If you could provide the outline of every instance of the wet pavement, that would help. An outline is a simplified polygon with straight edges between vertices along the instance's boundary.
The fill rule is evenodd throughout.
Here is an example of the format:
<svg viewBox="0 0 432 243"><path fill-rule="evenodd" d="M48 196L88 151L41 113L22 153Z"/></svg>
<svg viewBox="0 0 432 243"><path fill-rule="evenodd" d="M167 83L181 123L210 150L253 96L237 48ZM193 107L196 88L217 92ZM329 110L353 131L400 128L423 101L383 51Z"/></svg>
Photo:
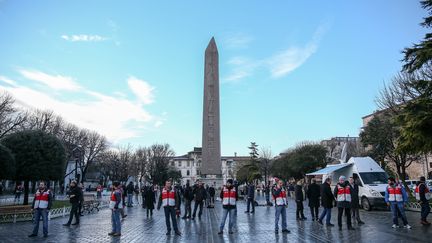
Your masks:
<svg viewBox="0 0 432 243"><path fill-rule="evenodd" d="M356 231L348 231L344 225L343 230L339 231L337 226L332 228L320 225L310 219L309 208L305 207L306 221L295 221L295 204L291 200L288 210L288 228L292 232L288 234L274 234L274 207L257 206L254 214L243 213L247 205L243 202L239 202L238 209L237 226L234 234L227 234L228 221L223 235L217 235L221 214L221 204L217 201L215 209L204 208L204 213L201 220L185 220L179 219L179 225L183 236L165 236L166 231L163 210L159 211L155 210L152 218L146 218L145 210L137 206L127 209L128 216L122 223L122 236L117 238L107 236L111 229L110 212L107 208L97 213L82 216L80 226L65 227L61 225L66 222L67 218L52 219L49 223L49 238L42 238L42 223L40 227L39 236L31 239L26 236L32 232L32 222L27 222L0 224L0 242L4 243L9 242L118 242L227 242L350 242L432 242L432 227L424 227L419 224L419 212L407 212L409 222L413 228L410 230L402 228L396 229L391 228L392 223L390 211L376 211L366 212L361 210L361 218L367 224L360 226L354 224ZM332 223L337 224L337 213L335 208L332 213Z"/></svg>

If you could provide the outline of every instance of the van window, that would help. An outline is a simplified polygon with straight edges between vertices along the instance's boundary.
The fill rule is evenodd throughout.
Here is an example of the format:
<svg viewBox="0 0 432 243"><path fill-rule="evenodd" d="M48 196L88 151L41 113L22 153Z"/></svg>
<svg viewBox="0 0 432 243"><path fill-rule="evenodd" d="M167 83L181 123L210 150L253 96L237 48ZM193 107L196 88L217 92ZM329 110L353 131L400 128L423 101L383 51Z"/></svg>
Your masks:
<svg viewBox="0 0 432 243"><path fill-rule="evenodd" d="M362 172L364 173L360 173L360 175L362 179L365 184L387 184L388 182L388 177L386 173L384 172Z"/></svg>

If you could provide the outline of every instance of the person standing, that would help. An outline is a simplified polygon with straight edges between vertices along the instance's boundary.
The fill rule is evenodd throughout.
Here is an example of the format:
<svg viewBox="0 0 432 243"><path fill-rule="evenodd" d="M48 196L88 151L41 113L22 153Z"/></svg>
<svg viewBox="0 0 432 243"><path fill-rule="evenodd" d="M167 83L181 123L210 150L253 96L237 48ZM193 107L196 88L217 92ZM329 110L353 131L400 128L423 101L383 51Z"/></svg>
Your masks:
<svg viewBox="0 0 432 243"><path fill-rule="evenodd" d="M138 184L137 183L134 187L135 200L137 205L139 205L139 194L140 192Z"/></svg>
<svg viewBox="0 0 432 243"><path fill-rule="evenodd" d="M50 209L52 205L52 196L49 189L47 189L44 182L40 182L38 189L35 194L32 206L32 210L34 213L34 226L32 234L28 236L31 237L35 237L38 235L40 219L42 216L43 224L43 233L44 237L48 237L48 214Z"/></svg>
<svg viewBox="0 0 432 243"><path fill-rule="evenodd" d="M210 204L210 208L214 208L215 200L215 196L216 192L214 187L212 184L209 189Z"/></svg>
<svg viewBox="0 0 432 243"><path fill-rule="evenodd" d="M15 196L14 201L14 202L19 204L20 202L20 198L23 191L23 187L20 181L16 186L15 190L14 191Z"/></svg>
<svg viewBox="0 0 432 243"><path fill-rule="evenodd" d="M353 177L350 177L349 181L352 191L351 190L352 199L351 203L352 219L357 221L358 225L360 225L365 224L363 223L365 222L361 221L359 213L360 204L359 199L359 187Z"/></svg>
<svg viewBox="0 0 432 243"><path fill-rule="evenodd" d="M68 222L62 225L66 226L70 226L71 224L74 216L75 216L75 221L72 225L79 225L80 217L79 210L79 206L82 196L82 192L81 188L78 187L76 182L72 181L69 188L70 190L68 194L69 196L69 200L72 205Z"/></svg>
<svg viewBox="0 0 432 243"><path fill-rule="evenodd" d="M247 187L246 188L247 204L247 208L245 212L246 213L254 213L255 209L255 185L254 187L253 183L248 183ZM252 205L252 211L250 211L250 205Z"/></svg>
<svg viewBox="0 0 432 243"><path fill-rule="evenodd" d="M223 234L223 231L225 224L227 216L229 215L229 222L228 226L229 234L233 234L233 229L236 221L235 219L236 215L235 210L236 212L236 203L238 199L238 195L236 189L233 185L233 181L232 179L228 179L226 184L221 191L220 196L220 197L222 201L223 209L220 227L220 232L219 230L218 234Z"/></svg>
<svg viewBox="0 0 432 243"><path fill-rule="evenodd" d="M303 213L304 207L303 205L304 197L302 183L303 182L299 180L296 185L295 188L295 192L296 210L296 219L299 220L304 220L308 219L304 216L304 211Z"/></svg>
<svg viewBox="0 0 432 243"><path fill-rule="evenodd" d="M81 193L79 199L79 207L78 205L79 211L79 215L81 216L85 216L82 214L82 210L84 201L84 190L85 192L84 184L82 183L80 183L78 187L80 189Z"/></svg>
<svg viewBox="0 0 432 243"><path fill-rule="evenodd" d="M312 219L312 221L316 220L318 221L319 214L320 196L320 186L316 183L316 179L312 178L311 183L308 187L307 191L308 205L310 208Z"/></svg>
<svg viewBox="0 0 432 243"><path fill-rule="evenodd" d="M156 197L155 194L154 189L152 186L148 186L146 190L145 191L145 197L144 195L145 200L142 200L147 204L145 205L146 209L146 214L148 218L150 213L150 217L152 217L153 213L154 205L156 201Z"/></svg>
<svg viewBox="0 0 432 243"><path fill-rule="evenodd" d="M429 204L430 196L431 198L429 189L426 185L426 180L424 176L422 176L421 178L420 176L420 181L415 190L415 195L416 199L421 205L421 224L427 226L431 225L431 223L427 221L427 217L430 211L430 206Z"/></svg>
<svg viewBox="0 0 432 243"><path fill-rule="evenodd" d="M127 196L127 207L132 207L133 202L134 186L132 181L131 180L126 188Z"/></svg>
<svg viewBox="0 0 432 243"><path fill-rule="evenodd" d="M125 214L126 200L126 186L125 184L121 184L118 186L121 193L122 202L120 203L122 203L122 207L119 207L120 213L122 219L126 218L128 216Z"/></svg>
<svg viewBox="0 0 432 243"><path fill-rule="evenodd" d="M184 191L184 211L184 216L181 218L184 219L191 218L192 214L192 211L191 204L194 197L194 194L192 189L190 186L189 182L187 182Z"/></svg>
<svg viewBox="0 0 432 243"><path fill-rule="evenodd" d="M287 203L287 194L286 190L283 186L283 181L281 180L277 180L277 185L273 188L272 193L273 197L275 201L275 233L277 234L279 233L278 229L279 225L278 226L280 216L282 216L282 233L290 233L290 232L287 228L286 208L288 204Z"/></svg>
<svg viewBox="0 0 432 243"><path fill-rule="evenodd" d="M149 187L147 185L143 185L145 186L142 186L140 190L142 199L142 208L146 208L146 194Z"/></svg>
<svg viewBox="0 0 432 243"><path fill-rule="evenodd" d="M330 187L331 183L331 179L329 176L321 186L321 205L322 205L324 209L318 221L321 225L323 224L322 220L326 217L326 225L331 227L335 225L331 223L331 213L335 199Z"/></svg>
<svg viewBox="0 0 432 243"><path fill-rule="evenodd" d="M391 177L388 180L388 185L385 192L385 202L386 202L388 206L390 206L393 216L393 223L392 228L397 228L399 227L398 222L398 210L402 218L404 224L404 228L411 229L411 227L408 223L405 212L404 207L404 203L407 202L408 198L407 194L403 186L396 184L395 178Z"/></svg>
<svg viewBox="0 0 432 243"><path fill-rule="evenodd" d="M206 198L206 191L203 185L203 182L199 181L198 186L197 185L194 189L194 197L195 201L193 214L192 219L193 220L194 220L196 216L196 212L199 206L199 209L198 218L201 219L204 201Z"/></svg>
<svg viewBox="0 0 432 243"><path fill-rule="evenodd" d="M99 201L102 197L102 194L103 188L101 184L99 184L96 189L97 193L97 198Z"/></svg>
<svg viewBox="0 0 432 243"><path fill-rule="evenodd" d="M114 236L121 236L121 228L120 215L120 211L123 206L122 201L122 193L120 189L120 183L118 182L114 182L113 185L113 190L110 197L110 201L109 208L111 209L112 215L111 213L112 231L107 235Z"/></svg>
<svg viewBox="0 0 432 243"><path fill-rule="evenodd" d="M268 206L272 206L272 205L270 201L270 182L267 182L266 186L265 187L265 193L266 205Z"/></svg>
<svg viewBox="0 0 432 243"><path fill-rule="evenodd" d="M334 190L334 195L336 198L338 210L338 222L339 230L342 230L342 218L344 211L347 218L347 224L348 230L354 230L351 223L351 209L350 211L351 205L352 197L351 193L352 189L348 181L347 181L345 176L340 176L339 178L339 182L336 186Z"/></svg>
<svg viewBox="0 0 432 243"><path fill-rule="evenodd" d="M161 206L163 206L165 215L165 219L166 223L167 231L166 235L170 235L171 231L171 229L170 218L171 218L173 229L174 227L175 234L181 236L181 234L178 228L177 222L176 219L176 210L178 209L179 203L180 198L178 193L171 185L171 180L170 182L169 180L165 182L165 186L162 190L159 198L158 205L157 209L160 210Z"/></svg>

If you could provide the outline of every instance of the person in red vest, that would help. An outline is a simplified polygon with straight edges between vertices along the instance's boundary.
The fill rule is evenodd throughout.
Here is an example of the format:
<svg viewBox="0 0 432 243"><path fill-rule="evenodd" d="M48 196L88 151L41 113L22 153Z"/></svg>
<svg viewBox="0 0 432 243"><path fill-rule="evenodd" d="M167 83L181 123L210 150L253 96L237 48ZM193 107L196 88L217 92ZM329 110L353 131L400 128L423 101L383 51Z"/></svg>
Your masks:
<svg viewBox="0 0 432 243"><path fill-rule="evenodd" d="M338 222L339 230L342 230L342 216L345 210L345 214L347 218L347 222L348 230L354 230L351 223L351 210L352 192L352 188L344 175L339 177L339 182L336 186L333 193L335 197L337 202L338 212Z"/></svg>
<svg viewBox="0 0 432 243"><path fill-rule="evenodd" d="M179 208L180 198L178 192L173 188L170 180L165 181L165 186L161 191L158 203L158 205L157 209L160 210L161 206L163 206L165 215L165 218L167 230L166 236L171 234L171 226L170 219L171 217L172 225L173 227L176 235L181 236L181 234L178 228L177 222L176 219L176 212Z"/></svg>
<svg viewBox="0 0 432 243"><path fill-rule="evenodd" d="M34 213L34 221L35 227L34 225L33 233L28 237L36 237L38 234L40 218L42 217L43 223L43 233L44 237L48 237L48 214L52 204L52 196L50 190L46 188L45 184L44 182L40 182L37 192L35 194L34 200L32 205L32 209Z"/></svg>
<svg viewBox="0 0 432 243"><path fill-rule="evenodd" d="M233 228L235 224L236 210L236 202L238 199L238 195L236 189L233 185L233 181L232 179L228 179L226 184L221 191L220 196L220 197L222 201L223 209L220 227L220 232L219 230L218 234L223 234L223 231L227 216L228 216L229 213L229 224L228 226L229 230L229 234L233 234Z"/></svg>
<svg viewBox="0 0 432 243"><path fill-rule="evenodd" d="M398 228L398 211L400 212L404 224L404 228L411 229L411 227L408 223L404 208L404 203L408 201L408 196L406 192L404 187L399 184L396 184L395 178L391 177L388 180L388 185L385 191L385 202L386 202L388 206L390 206L393 216L393 224L392 228Z"/></svg>
<svg viewBox="0 0 432 243"><path fill-rule="evenodd" d="M421 205L421 221L420 223L425 226L427 226L431 225L431 223L427 221L427 217L430 211L430 208L429 201L431 197L430 191L425 182L427 180L426 179L424 176L420 177L420 181L415 190L415 195L416 199Z"/></svg>
<svg viewBox="0 0 432 243"><path fill-rule="evenodd" d="M120 211L123 207L122 200L122 192L120 189L120 183L118 182L114 182L113 185L113 190L111 194L110 199L109 208L111 209L112 213L111 219L112 223L112 231L107 235L116 236L121 236L121 228L120 215Z"/></svg>
<svg viewBox="0 0 432 243"><path fill-rule="evenodd" d="M278 179L279 178L275 178L276 184L276 185L272 190L272 194L275 201L275 233L278 234L278 229L279 225L278 224L280 216L282 216L282 233L289 233L291 232L287 229L286 210L287 205L288 207L287 198L287 191L283 185L284 185L283 181Z"/></svg>

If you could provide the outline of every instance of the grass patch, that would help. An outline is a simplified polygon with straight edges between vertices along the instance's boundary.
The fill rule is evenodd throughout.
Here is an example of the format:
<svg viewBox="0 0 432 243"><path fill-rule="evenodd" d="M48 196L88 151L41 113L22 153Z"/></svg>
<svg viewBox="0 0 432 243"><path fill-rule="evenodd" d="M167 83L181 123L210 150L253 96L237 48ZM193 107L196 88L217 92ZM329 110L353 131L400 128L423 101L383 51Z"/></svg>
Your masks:
<svg viewBox="0 0 432 243"><path fill-rule="evenodd" d="M68 201L58 200L54 200L56 201L53 201L52 207L53 209L58 208L63 208L64 206L67 207L71 206L70 202Z"/></svg>

